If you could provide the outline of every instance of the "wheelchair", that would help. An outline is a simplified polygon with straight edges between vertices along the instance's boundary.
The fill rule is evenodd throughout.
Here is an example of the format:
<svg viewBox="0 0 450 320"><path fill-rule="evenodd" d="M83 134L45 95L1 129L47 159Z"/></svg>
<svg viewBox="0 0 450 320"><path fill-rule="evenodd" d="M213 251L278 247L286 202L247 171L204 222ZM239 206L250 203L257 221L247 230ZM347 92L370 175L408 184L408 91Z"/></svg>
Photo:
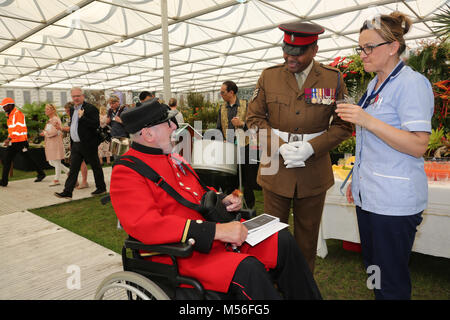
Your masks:
<svg viewBox="0 0 450 320"><path fill-rule="evenodd" d="M129 236L124 243L122 250L122 261L124 271L117 272L104 279L98 287L95 294L95 300L227 300L227 295L223 293L207 290L205 290L201 283L193 278L180 275L178 269L177 258L189 257L193 251L193 246L188 243L182 243L151 245L144 244ZM151 254L164 255L170 257L172 264L167 264L146 260L144 259ZM244 219L249 219L256 216L256 211L252 209L241 209L239 212ZM189 287L179 287L186 284Z"/></svg>

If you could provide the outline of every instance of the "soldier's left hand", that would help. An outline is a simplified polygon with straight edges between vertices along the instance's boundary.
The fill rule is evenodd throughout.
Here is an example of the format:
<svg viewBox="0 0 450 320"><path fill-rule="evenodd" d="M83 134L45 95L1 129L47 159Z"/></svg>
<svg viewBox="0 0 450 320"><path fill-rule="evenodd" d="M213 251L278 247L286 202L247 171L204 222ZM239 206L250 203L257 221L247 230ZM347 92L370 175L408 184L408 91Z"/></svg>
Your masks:
<svg viewBox="0 0 450 320"><path fill-rule="evenodd" d="M289 166L290 167L301 166L302 162L304 167L304 163L312 154L313 156L314 151L310 143L302 141L297 141L299 142L292 142L289 144L295 147L296 147L296 151L288 151L284 157L285 162L284 163L288 169Z"/></svg>

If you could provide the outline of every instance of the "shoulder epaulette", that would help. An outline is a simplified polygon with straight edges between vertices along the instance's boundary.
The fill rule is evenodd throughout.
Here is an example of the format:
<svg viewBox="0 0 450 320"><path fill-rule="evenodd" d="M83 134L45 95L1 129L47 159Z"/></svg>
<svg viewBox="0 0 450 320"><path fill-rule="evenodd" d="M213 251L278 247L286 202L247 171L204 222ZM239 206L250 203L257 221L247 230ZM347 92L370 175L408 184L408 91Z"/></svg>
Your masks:
<svg viewBox="0 0 450 320"><path fill-rule="evenodd" d="M284 63L282 64L275 65L267 68L266 69L266 70L271 69L277 68L284 67Z"/></svg>
<svg viewBox="0 0 450 320"><path fill-rule="evenodd" d="M320 66L324 68L335 72L339 72L340 71L339 69L328 65L323 65L325 64L320 63Z"/></svg>

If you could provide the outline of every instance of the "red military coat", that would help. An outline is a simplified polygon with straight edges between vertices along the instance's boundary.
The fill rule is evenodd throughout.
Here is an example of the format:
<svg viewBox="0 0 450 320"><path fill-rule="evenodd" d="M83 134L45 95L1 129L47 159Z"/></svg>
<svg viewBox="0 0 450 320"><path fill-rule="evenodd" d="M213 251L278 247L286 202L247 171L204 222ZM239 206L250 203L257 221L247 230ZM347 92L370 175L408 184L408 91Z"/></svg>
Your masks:
<svg viewBox="0 0 450 320"><path fill-rule="evenodd" d="M120 222L126 232L131 236L146 244L156 244L184 242L193 237L195 241L193 256L178 259L179 271L181 275L193 277L200 281L206 290L212 290L226 293L238 265L244 258L252 255L259 259L267 268L275 268L277 261L278 236L274 235L254 247L244 244L240 249L240 254L229 250L224 243L213 239L209 233L198 227L212 227L212 237L214 237L215 225L211 222L206 222L201 214L180 204L156 184L129 168L122 165L116 165L112 172L110 190L112 204ZM193 174L177 165L177 160L186 161L179 156L162 154L161 150L147 147L134 143L126 154L134 156L142 160L154 169L160 175L182 196L190 202L200 203L202 196L205 192ZM205 247L205 243L208 250L197 251L196 247ZM152 257L152 259L161 259L161 257Z"/></svg>

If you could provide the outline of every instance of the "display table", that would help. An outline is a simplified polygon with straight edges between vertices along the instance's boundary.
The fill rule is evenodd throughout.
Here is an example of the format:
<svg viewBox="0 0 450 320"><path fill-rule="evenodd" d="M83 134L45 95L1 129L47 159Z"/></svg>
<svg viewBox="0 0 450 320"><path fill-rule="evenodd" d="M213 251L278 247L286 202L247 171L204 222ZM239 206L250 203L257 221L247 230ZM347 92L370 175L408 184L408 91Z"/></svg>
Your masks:
<svg viewBox="0 0 450 320"><path fill-rule="evenodd" d="M412 251L440 257L450 258L450 183L443 184L438 182L430 182L428 190L429 194L427 209L423 213L423 222L418 226L415 240ZM319 234L317 253L318 256L325 258L328 252L325 239L338 239L358 243L360 242L355 206L347 203L346 197L340 194L339 189L343 181L335 174L335 183L333 187L328 190L326 198Z"/></svg>

